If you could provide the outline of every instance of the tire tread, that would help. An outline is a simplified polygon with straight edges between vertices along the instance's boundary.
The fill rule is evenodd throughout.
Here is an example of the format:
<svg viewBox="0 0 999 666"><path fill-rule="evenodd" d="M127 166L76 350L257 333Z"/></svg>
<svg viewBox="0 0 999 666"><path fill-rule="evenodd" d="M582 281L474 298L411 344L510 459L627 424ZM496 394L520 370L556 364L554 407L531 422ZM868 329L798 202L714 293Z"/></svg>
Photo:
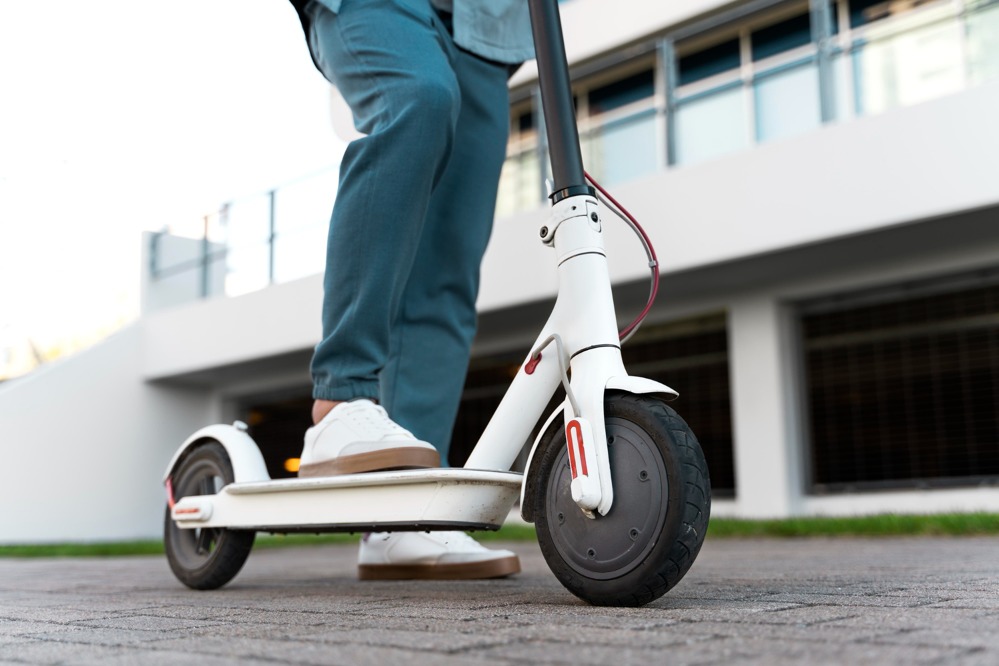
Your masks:
<svg viewBox="0 0 999 666"><path fill-rule="evenodd" d="M690 569L702 546L710 515L710 481L704 456L696 437L684 420L670 407L657 398L613 392L605 399L609 411L613 400L616 411L632 413L639 417L644 412L662 434L666 435L675 456L681 494L678 508L683 511L682 518L672 542L663 551L655 550L648 560L621 578L638 578L629 589L619 589L620 585L586 578L571 570L541 533L548 529L544 514L542 489L547 483L547 475L533 476L537 481L535 504L535 521L543 553L553 572L570 591L593 605L640 606L657 599L674 587ZM552 441L565 443L557 434L545 444L552 446ZM548 455L536 456L536 460L549 459Z"/></svg>

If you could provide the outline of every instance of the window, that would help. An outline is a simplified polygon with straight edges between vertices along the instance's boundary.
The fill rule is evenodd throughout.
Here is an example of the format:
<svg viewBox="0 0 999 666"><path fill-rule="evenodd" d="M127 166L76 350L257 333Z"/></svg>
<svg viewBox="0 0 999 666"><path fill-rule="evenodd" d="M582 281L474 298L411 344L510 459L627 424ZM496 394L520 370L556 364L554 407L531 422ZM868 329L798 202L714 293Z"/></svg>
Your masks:
<svg viewBox="0 0 999 666"><path fill-rule="evenodd" d="M741 36L698 50L689 50L678 59L677 105L673 125L673 157L678 164L691 164L716 158L749 147L755 142L765 142L794 136L817 127L821 124L819 77L810 16L803 4L799 13L775 19L743 32ZM732 76L721 76L728 71Z"/></svg>
<svg viewBox="0 0 999 666"><path fill-rule="evenodd" d="M878 19L887 17L890 13L889 8L889 3L885 0L849 0L848 7L851 28L857 27Z"/></svg>
<svg viewBox="0 0 999 666"><path fill-rule="evenodd" d="M584 162L588 170L608 184L632 180L666 166L666 153L674 164L688 165L720 157L762 143L786 139L811 131L827 120L873 114L935 98L999 77L999 4L993 0L829 0L830 37L821 50L813 37L813 18L809 1L790 0L748 17L741 14L731 22L695 34L696 26L682 26L664 36L673 40L675 72L660 73L651 55L636 55L574 83ZM524 137L534 137L533 116L527 114L513 117L510 162L504 173L500 210L505 214L540 204L545 158L538 159L536 143L528 156ZM651 52L660 36L643 34L643 44L629 45L621 52ZM519 199L509 194L511 182L529 183L527 195ZM663 80L670 90L657 89Z"/></svg>
<svg viewBox="0 0 999 666"><path fill-rule="evenodd" d="M656 171L665 160L665 148L657 138L657 115L655 107L655 77L653 68L649 67L601 85L590 88L585 95L587 106L581 126L581 144L585 167L602 184L608 186L631 180Z"/></svg>
<svg viewBox="0 0 999 666"><path fill-rule="evenodd" d="M750 138L747 132L747 114L744 93L741 86L730 87L682 102L678 106L674 121L676 162L682 164L691 164L722 156L750 146Z"/></svg>
<svg viewBox="0 0 999 666"><path fill-rule="evenodd" d="M910 13L893 20L867 26L854 40L853 60L857 113L874 114L899 106L911 105L960 90L964 85L964 65L963 26L954 18L952 5L936 4Z"/></svg>
<svg viewBox="0 0 999 666"><path fill-rule="evenodd" d="M904 13L918 6L926 4L933 0L848 0L847 4L849 17L850 27L854 28Z"/></svg>
<svg viewBox="0 0 999 666"><path fill-rule="evenodd" d="M636 102L652 98L654 94L654 73L652 69L648 69L593 89L589 93L589 114L594 115L614 110Z"/></svg>
<svg viewBox="0 0 999 666"><path fill-rule="evenodd" d="M541 200L542 186L541 163L539 153L537 120L532 104L528 101L515 106L511 111L511 125L506 159L501 174L497 196L496 217L504 217L538 205Z"/></svg>
<svg viewBox="0 0 999 666"><path fill-rule="evenodd" d="M751 47L753 61L761 60L795 48L808 45L812 41L811 34L811 24L809 14L806 13L754 31L751 36Z"/></svg>
<svg viewBox="0 0 999 666"><path fill-rule="evenodd" d="M740 48L738 39L732 39L712 47L680 57L678 61L679 85L685 85L740 67Z"/></svg>
<svg viewBox="0 0 999 666"><path fill-rule="evenodd" d="M573 102L576 111L583 162L587 171L603 184L609 186L634 179L653 172L665 165L665 143L659 128L660 110L656 108L656 76L652 54L619 65L613 69L599 72L591 78L574 82ZM507 159L501 176L496 215L502 217L541 205L544 174L549 173L547 162L539 154L545 137L539 135L531 99L516 105L511 113L511 132Z"/></svg>
<svg viewBox="0 0 999 666"><path fill-rule="evenodd" d="M985 0L976 0L973 4L976 8L967 16L967 45L970 75L975 84L999 78L999 23L999 3L986 4Z"/></svg>
<svg viewBox="0 0 999 666"><path fill-rule="evenodd" d="M764 142L794 136L816 128L821 124L818 69L814 62L808 62L761 75L755 82L755 116L757 141Z"/></svg>
<svg viewBox="0 0 999 666"><path fill-rule="evenodd" d="M922 285L914 296L900 293L860 297L806 307L802 319L811 431L811 470L813 491L830 492L869 487L912 487L999 482L999 284L973 284L950 288L944 283Z"/></svg>

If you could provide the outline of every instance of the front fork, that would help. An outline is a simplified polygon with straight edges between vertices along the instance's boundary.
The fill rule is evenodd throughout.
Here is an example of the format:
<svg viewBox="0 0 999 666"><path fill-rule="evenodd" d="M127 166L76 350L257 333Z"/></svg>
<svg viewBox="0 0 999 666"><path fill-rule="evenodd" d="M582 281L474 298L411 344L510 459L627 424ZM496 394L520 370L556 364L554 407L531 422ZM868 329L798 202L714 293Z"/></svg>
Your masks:
<svg viewBox="0 0 999 666"><path fill-rule="evenodd" d="M555 248L559 280L558 299L539 341L555 337L558 343L553 351L561 356L560 362L568 366L571 378L566 386L567 398L564 414L566 436L572 481L570 487L573 499L588 516L596 512L606 516L614 499L604 418L604 393L611 379L628 375L623 365L600 216L596 198L586 195L576 195L553 205L550 223L541 229L542 241ZM534 360L541 351L537 345L530 358Z"/></svg>

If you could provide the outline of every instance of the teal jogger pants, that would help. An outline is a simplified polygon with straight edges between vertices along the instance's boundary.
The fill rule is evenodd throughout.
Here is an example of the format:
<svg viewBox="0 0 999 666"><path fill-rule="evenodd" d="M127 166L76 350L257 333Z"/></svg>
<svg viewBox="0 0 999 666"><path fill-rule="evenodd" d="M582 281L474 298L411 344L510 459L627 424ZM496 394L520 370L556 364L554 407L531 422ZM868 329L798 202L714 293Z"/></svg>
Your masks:
<svg viewBox="0 0 999 666"><path fill-rule="evenodd" d="M349 144L344 156L329 231L322 314L323 338L315 350L312 365L315 399L378 398L393 420L438 448L445 462L475 333L480 263L491 231L499 175L505 157L509 120L506 66L479 58L454 46L444 15L437 14L428 0L345 0L337 14L311 2L310 46L317 64L350 105L357 129L367 135Z"/></svg>

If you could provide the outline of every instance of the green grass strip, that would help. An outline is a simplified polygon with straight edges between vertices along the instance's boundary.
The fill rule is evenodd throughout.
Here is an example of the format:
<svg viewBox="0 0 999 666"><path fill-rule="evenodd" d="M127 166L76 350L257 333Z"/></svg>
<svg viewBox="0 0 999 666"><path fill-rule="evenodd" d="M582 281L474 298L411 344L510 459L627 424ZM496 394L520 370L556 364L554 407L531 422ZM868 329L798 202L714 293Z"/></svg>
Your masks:
<svg viewBox="0 0 999 666"><path fill-rule="evenodd" d="M14 558L63 557L105 557L147 555L162 555L164 550L162 541L157 540L143 541L85 543L34 544L18 545L0 545L0 557Z"/></svg>
<svg viewBox="0 0 999 666"><path fill-rule="evenodd" d="M765 520L714 518L709 523L708 538L856 537L927 536L968 536L999 535L999 513L972 513L967 514L911 515L882 515L841 518L817 517ZM0 557L14 558L63 557L102 557L148 555L162 555L164 551L161 540L146 541L20 545L0 545ZM359 538L357 534L293 535L279 535L259 534L254 548L298 547L329 544L355 544ZM473 534L479 541L532 541L536 538L533 525L509 524L494 532L477 532Z"/></svg>
<svg viewBox="0 0 999 666"><path fill-rule="evenodd" d="M907 515L890 514L843 518L827 517L809 517L767 520L751 520L720 518L711 519L707 534L710 538L755 537L883 537L894 536L974 536L999 534L999 513L970 513L963 514Z"/></svg>

